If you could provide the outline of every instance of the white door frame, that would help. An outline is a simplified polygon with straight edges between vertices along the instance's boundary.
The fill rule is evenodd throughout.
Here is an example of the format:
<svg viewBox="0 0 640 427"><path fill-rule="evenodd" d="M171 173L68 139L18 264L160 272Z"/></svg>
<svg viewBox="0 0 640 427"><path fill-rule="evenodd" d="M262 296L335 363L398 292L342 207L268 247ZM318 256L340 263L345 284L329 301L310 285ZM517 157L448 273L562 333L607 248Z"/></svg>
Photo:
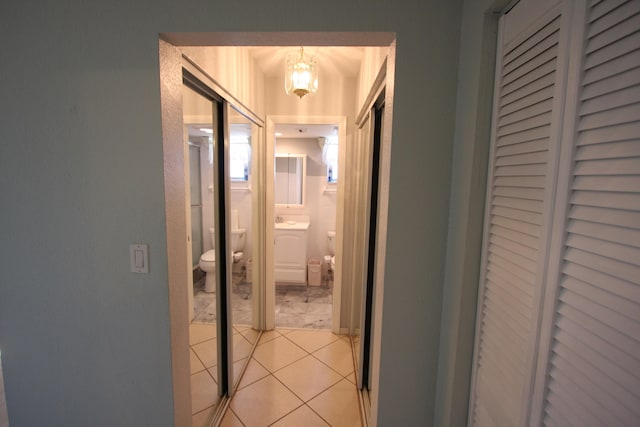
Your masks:
<svg viewBox="0 0 640 427"><path fill-rule="evenodd" d="M274 171L275 145L275 125L280 124L338 124L339 149L338 160L339 165L345 165L346 159L345 148L347 143L346 130L347 123L346 116L313 116L295 115L291 116L275 115L266 115L266 158L265 167L266 213L265 224L266 242L274 242L275 207L274 198ZM335 246L336 268L334 275L332 307L332 331L337 334L341 333L341 307L343 264L343 247L344 203L345 179L339 179L337 184L336 205L336 242ZM275 326L275 289L273 244L269 244L265 251L265 330L272 330ZM344 169L340 173L341 177L346 177Z"/></svg>
<svg viewBox="0 0 640 427"><path fill-rule="evenodd" d="M385 121L392 124L395 70L395 35L391 33L379 33L271 32L265 33L218 32L208 33L161 33L159 44L161 106L167 253L167 277L168 281L174 415L174 424L187 426L191 421L191 399L190 395L188 305L186 242L184 231L186 227L184 192L184 162L182 150L177 150L174 142L183 140L182 100L179 91L182 86L182 56L179 46L201 46L310 45L323 45L362 46L364 41L366 46L388 46L386 72L388 106L385 110ZM374 342L371 355L373 367L372 381L374 385L371 396L371 425L376 425L379 375L383 296L389 190L388 182L383 182L380 195L380 220L378 228L380 239L377 256L378 267L376 275L379 280L376 292L374 315ZM383 136L381 174L385 177L390 176L391 126L387 126ZM254 277L263 273L266 281L273 283L273 270L254 263ZM274 224L274 211L267 208L274 205L272 193L265 210L266 223ZM273 122L271 124L265 139L273 142ZM266 236L273 238L273 228L267 227ZM265 251L265 257L270 257L273 263L273 254ZM273 164L268 167L273 173Z"/></svg>

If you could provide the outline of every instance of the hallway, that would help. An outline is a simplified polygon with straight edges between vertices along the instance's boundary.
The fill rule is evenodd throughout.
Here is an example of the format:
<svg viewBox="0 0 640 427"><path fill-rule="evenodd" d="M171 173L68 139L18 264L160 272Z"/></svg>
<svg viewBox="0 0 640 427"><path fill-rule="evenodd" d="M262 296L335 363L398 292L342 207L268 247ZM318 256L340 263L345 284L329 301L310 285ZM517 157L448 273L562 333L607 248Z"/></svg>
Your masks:
<svg viewBox="0 0 640 427"><path fill-rule="evenodd" d="M336 335L328 331L277 328L279 329L263 333L224 418L220 425L225 427L240 426L248 427L271 426L312 426L354 427L361 425L351 344L348 337Z"/></svg>

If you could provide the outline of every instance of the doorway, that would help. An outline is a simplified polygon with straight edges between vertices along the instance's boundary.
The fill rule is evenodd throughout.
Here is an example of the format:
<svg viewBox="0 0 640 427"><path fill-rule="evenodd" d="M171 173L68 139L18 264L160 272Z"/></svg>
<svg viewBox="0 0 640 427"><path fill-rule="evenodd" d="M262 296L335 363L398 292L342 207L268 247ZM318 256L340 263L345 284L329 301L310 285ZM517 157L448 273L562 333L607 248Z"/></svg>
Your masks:
<svg viewBox="0 0 640 427"><path fill-rule="evenodd" d="M180 255L176 249L185 245L175 227L185 220L178 215L173 215L175 199L170 196L175 187L175 159L167 159L175 149L171 142L177 133L172 119L171 102L175 100L175 74L179 71L184 60L183 49L179 49L169 43L161 42L161 79L163 106L163 143L165 147L165 183L167 203L167 233L169 264L169 285L170 299L175 412L177 424L185 424L189 400L185 378L188 365L188 339L186 331L180 327L180 318L188 318L188 312L182 302L187 300L186 293L180 284L185 279L178 277ZM240 34L215 33L210 35L205 44L225 55L223 46L234 45L231 49L266 44L276 46L287 46L303 44L317 46L319 40L327 45L354 46L373 46L370 57L363 58L363 67L359 84L360 94L353 84L349 99L358 100L354 105L369 105L372 96L370 87L376 87L387 78L386 69L393 70L393 59L389 63L384 58L394 58L394 34L386 33L366 35L297 33L277 34L246 33ZM268 247L274 243L268 225L274 223L274 215L268 213L271 204L264 199L268 172L269 158L273 159L273 152L268 152L269 143L256 150L257 165L268 165L257 172L252 187L260 191L252 192L260 201L257 207L258 222L255 227L258 237L257 247L264 251L263 257L253 257L253 279L260 285L254 288L253 305L266 315L254 317L254 326L258 329L269 329L267 303L270 296L265 290L266 284L273 280L273 276L265 266L269 264ZM380 193L378 235L383 244L376 248L376 276L378 280L374 302L381 307L383 290L384 238L388 197L388 186L383 186ZM232 81L239 74L219 69L220 73L212 72L214 76L231 80L223 82L226 87L233 88L233 93L225 92L231 100L241 105L251 105L261 96L254 91L244 91L243 83ZM334 326L340 332L350 332L350 311L353 306L353 293L342 291L341 306L336 317L343 319L342 325ZM203 45L202 35L192 34L163 34L162 38L177 45L187 46ZM381 152L381 174L388 178L390 159L390 132L385 131ZM375 370L379 363L379 328L375 328L372 340L372 375L374 384L376 380ZM322 101L327 104L340 104L345 94L342 90L327 90ZM346 235L352 236L353 229L346 229L337 236L336 254L343 250ZM220 67L237 67L233 61L214 61ZM352 266L343 261L341 277L351 277L351 273L345 270ZM262 94L270 98L277 104L280 92ZM248 48L230 54L227 58L242 57ZM205 72L207 63L198 70L208 76L213 83L221 87L217 81ZM273 133L267 122L267 133L260 138L265 142ZM379 323L380 309L374 312L373 324ZM375 412L375 388L373 388L372 412ZM354 139L355 130L351 129L347 141ZM392 112L390 108L384 112L390 117ZM257 114L258 118L267 116L263 109L264 115ZM352 110L351 117L357 116ZM184 202L181 206L184 215ZM369 40L370 44L362 41Z"/></svg>
<svg viewBox="0 0 640 427"><path fill-rule="evenodd" d="M267 161L267 217L272 217L274 221L267 220L267 241L274 241L273 252L267 251L266 265L271 267L272 280L267 279L266 328L281 327L328 329L337 334L346 332L340 325L342 290L342 259L345 180L338 177L350 175L348 171L340 172L339 165L345 166L346 116L267 116L267 156L273 153L272 161ZM302 169L296 168L294 159L298 159Z"/></svg>

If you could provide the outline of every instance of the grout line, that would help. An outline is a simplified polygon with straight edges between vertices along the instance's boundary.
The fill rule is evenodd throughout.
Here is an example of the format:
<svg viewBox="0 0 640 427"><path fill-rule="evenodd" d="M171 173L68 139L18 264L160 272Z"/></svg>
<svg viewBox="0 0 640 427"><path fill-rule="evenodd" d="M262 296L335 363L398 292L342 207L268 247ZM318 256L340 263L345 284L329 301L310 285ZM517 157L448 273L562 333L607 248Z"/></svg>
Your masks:
<svg viewBox="0 0 640 427"><path fill-rule="evenodd" d="M235 418L243 425L241 426L246 427L246 425L238 415L238 414L234 413L236 412L232 410L234 409L229 406L227 410L232 412L231 413L235 416ZM224 420L224 417L223 418Z"/></svg>
<svg viewBox="0 0 640 427"><path fill-rule="evenodd" d="M301 348L306 352L310 354L312 353L320 350L331 345L336 342L340 339L341 335L337 335L333 334L334 335L338 338L331 342L320 347L316 349L311 352L305 349L299 344L295 342L293 338L289 338L288 336L282 335L290 341L297 346ZM307 331L307 330L311 331L311 329L305 329L302 331ZM320 330L312 330L315 331L322 331ZM294 332L296 331L291 331ZM311 332L314 333L316 332Z"/></svg>
<svg viewBox="0 0 640 427"><path fill-rule="evenodd" d="M272 426L276 423L282 420L290 415L295 411L305 405L304 401L302 404L296 407L289 412L285 414L281 417L276 420L272 423L267 426Z"/></svg>
<svg viewBox="0 0 640 427"><path fill-rule="evenodd" d="M337 371L336 369L314 355L312 354L310 354L310 355L323 364L336 373L340 376L344 378L344 375ZM350 373L346 375L348 375L352 372L348 372Z"/></svg>
<svg viewBox="0 0 640 427"><path fill-rule="evenodd" d="M330 391L333 387L345 380L357 393L357 385L351 382L347 377L355 372L355 367L347 374L343 375L331 366L317 357L312 353L301 347L292 339L287 337L276 329L275 331L281 335L269 341L271 341L284 336L288 341L301 348L304 353L303 356L288 364L273 371L269 369L252 356L249 363L256 363L267 371L269 374L251 383L244 385L243 389L260 381L264 380L270 376L303 403L297 406L269 425L272 425L284 419L303 406L305 406L331 427L331 423L308 404L319 396ZM305 400L289 387L274 374L307 357L311 356L339 376L339 379L335 382L311 397ZM353 365L354 362L353 355L353 345L349 337L346 337L350 348L349 355ZM332 344L339 341L335 340L330 343L313 351L315 352ZM232 411L238 420L245 426L239 415ZM358 416L362 424L362 415L359 409ZM337 334L339 340L343 337Z"/></svg>
<svg viewBox="0 0 640 427"><path fill-rule="evenodd" d="M213 367L217 366L217 361L216 364L211 366L211 367L207 367L206 365L195 349L191 348L191 349L194 353L203 366L205 370L209 369L212 367ZM199 371L197 372L202 372L200 371ZM216 358L217 360L217 355Z"/></svg>
<svg viewBox="0 0 640 427"><path fill-rule="evenodd" d="M298 395L295 391L290 388L274 374L287 367L284 367L270 374L272 376L292 393L299 399L305 403L305 404L312 400L329 389L337 384L345 378L341 378L334 383L330 385L326 388L317 393L310 398L306 400L302 397ZM309 356L313 356L311 354L306 354L308 355L298 360L299 361ZM298 361L292 363L296 363ZM330 368L330 366L329 369L334 370ZM337 373L339 376L341 375Z"/></svg>
<svg viewBox="0 0 640 427"><path fill-rule="evenodd" d="M321 419L329 426L331 426L331 423L315 410L309 405L306 402L305 404L306 406Z"/></svg>
<svg viewBox="0 0 640 427"><path fill-rule="evenodd" d="M244 376L244 372L238 383L238 387L236 390L236 392L245 388L265 378L270 375L271 375L271 372L264 366L255 359L252 356L247 364L247 368L245 369L245 373L250 363L254 362L256 363L268 372L268 374L263 377L258 378L249 383L244 385L240 388L240 383L241 383Z"/></svg>

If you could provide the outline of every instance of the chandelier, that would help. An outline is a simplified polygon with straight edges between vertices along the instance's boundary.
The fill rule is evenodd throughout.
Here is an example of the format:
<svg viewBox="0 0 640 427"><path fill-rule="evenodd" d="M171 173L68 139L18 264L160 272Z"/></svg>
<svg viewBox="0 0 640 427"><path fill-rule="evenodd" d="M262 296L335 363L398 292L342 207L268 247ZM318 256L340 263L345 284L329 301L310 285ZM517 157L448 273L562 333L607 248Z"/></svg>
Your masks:
<svg viewBox="0 0 640 427"><path fill-rule="evenodd" d="M317 63L315 57L305 57L303 47L301 47L299 53L293 53L288 55L286 59L285 82L285 88L287 95L294 94L301 98L310 93L315 93L318 86Z"/></svg>

